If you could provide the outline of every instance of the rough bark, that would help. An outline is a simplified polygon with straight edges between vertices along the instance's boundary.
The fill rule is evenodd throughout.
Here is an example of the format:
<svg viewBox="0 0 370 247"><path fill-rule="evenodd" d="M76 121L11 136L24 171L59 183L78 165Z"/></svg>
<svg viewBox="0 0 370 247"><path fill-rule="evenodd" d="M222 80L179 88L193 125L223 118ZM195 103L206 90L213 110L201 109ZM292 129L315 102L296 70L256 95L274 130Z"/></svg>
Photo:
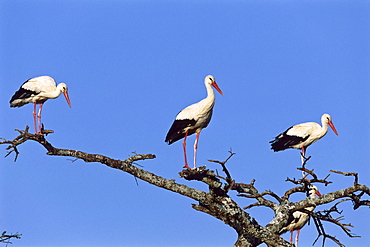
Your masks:
<svg viewBox="0 0 370 247"><path fill-rule="evenodd" d="M205 167L201 167L194 169L185 169L179 173L180 177L189 180L196 180L208 185L208 191L202 191L177 183L173 180L161 177L137 167L134 162L147 159L155 159L155 154L136 154L125 160L118 160L97 154L90 154L75 150L56 148L46 140L45 136L39 134L35 135L28 133L28 126L24 131L18 130L19 134L14 140L3 140L0 144L8 144L8 155L14 151L16 160L19 153L17 147L28 140L32 140L42 145L47 151L47 155L73 157L88 162L97 162L128 173L146 182L193 199L198 203L191 205L194 209L208 214L222 221L237 231L238 237L234 246L257 246L264 242L268 246L295 246L282 238L277 234L288 222L289 216L296 210L304 211L305 207L327 204L342 198L347 198L354 202L354 209L363 206L370 206L370 201L362 200L362 196L370 196L370 191L368 187L357 183L357 176L353 186L348 188L326 194L319 198L312 199L308 198L295 203L289 202L289 196L293 193L304 192L307 185L314 182L329 183L326 179L320 180L312 171L304 170L314 178L310 180L306 178L296 180L288 180L299 186L287 191L284 196L280 197L271 191L265 191L261 193L254 187L254 180L249 184L235 182L226 168L226 163L231 157L233 153L224 161L212 161L220 164L227 177L221 177ZM262 226L245 210L255 206L263 206L271 208L276 215L266 227ZM236 190L240 196L253 199L258 201L242 209L228 194L229 190ZM348 228L349 224L342 224L330 217L325 217L319 213L309 212L317 220L323 220L336 224L344 230L349 236L353 237ZM265 196L271 196L276 202L266 199ZM323 237L332 238L326 232ZM44 133L52 133L52 131L44 131ZM336 211L332 208L329 213ZM334 242L339 241L334 238Z"/></svg>

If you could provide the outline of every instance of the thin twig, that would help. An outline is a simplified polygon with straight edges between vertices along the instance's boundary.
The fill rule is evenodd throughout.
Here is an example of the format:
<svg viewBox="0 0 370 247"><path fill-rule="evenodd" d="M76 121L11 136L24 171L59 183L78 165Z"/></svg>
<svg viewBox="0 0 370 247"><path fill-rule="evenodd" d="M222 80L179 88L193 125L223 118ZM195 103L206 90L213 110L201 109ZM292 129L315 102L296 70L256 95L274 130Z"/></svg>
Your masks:
<svg viewBox="0 0 370 247"><path fill-rule="evenodd" d="M330 170L330 172L341 174L345 176L354 176L355 178L354 185L357 185L358 183L358 173L352 172L343 172L334 170Z"/></svg>

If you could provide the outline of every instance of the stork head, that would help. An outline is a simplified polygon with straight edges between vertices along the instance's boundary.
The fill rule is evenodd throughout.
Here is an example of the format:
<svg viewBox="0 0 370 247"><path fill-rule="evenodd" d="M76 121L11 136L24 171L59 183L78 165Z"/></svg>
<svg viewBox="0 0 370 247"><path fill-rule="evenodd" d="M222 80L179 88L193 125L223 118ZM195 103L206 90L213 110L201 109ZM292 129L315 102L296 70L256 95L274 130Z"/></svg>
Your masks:
<svg viewBox="0 0 370 247"><path fill-rule="evenodd" d="M209 75L205 77L205 84L206 84L213 86L222 96L223 94L223 93L219 87L218 86L215 79L212 75Z"/></svg>
<svg viewBox="0 0 370 247"><path fill-rule="evenodd" d="M71 107L71 105L68 93L68 88L66 84L65 83L61 83L56 87L58 87L61 93L63 93L69 106Z"/></svg>
<svg viewBox="0 0 370 247"><path fill-rule="evenodd" d="M332 122L332 119L330 115L328 114L323 114L321 119L323 124L325 123L329 125L336 135L338 135L338 133L334 126Z"/></svg>
<svg viewBox="0 0 370 247"><path fill-rule="evenodd" d="M315 198L316 196L316 195L320 197L321 196L320 192L319 192L317 187L313 185L310 185L309 189L308 194L310 198Z"/></svg>

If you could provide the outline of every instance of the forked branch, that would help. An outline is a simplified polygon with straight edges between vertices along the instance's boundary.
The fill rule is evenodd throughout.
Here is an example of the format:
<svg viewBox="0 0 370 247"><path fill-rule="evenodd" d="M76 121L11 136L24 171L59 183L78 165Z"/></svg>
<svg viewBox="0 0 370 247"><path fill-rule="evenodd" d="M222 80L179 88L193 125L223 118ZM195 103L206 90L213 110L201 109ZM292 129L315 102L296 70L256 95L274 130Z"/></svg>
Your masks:
<svg viewBox="0 0 370 247"><path fill-rule="evenodd" d="M230 155L225 161L209 160L221 165L226 177L220 176L213 171L208 169L204 166L194 169L185 169L179 173L181 177L187 180L196 180L208 185L209 192L199 190L180 184L176 183L174 179L170 180L136 167L136 161L155 158L154 154L136 154L124 160L118 160L97 154L89 154L81 151L56 148L46 140L45 135L54 131L43 130L44 135L29 133L27 126L25 130L16 130L19 134L15 139L9 140L1 139L0 144L7 145L7 156L14 152L16 160L19 155L18 146L30 140L40 143L47 151L47 155L72 157L88 162L98 162L130 174L137 178L154 185L188 197L198 202L192 208L215 217L236 230L238 238L234 246L257 246L264 242L267 246L293 246L277 234L288 221L289 216L295 211L306 211L305 207L327 204L342 198L347 198L339 202L329 210L315 213L308 212L317 222L320 236L331 239L341 246L340 241L325 232L321 221L327 221L335 224L345 231L350 237L354 237L350 230L351 225L342 223L342 217L334 218L330 214L335 212L339 213L337 206L340 202L351 200L354 204L354 209L363 206L370 206L370 201L362 198L370 195L370 190L367 186L359 184L357 174L337 172L347 176L355 176L355 182L353 186L345 189L329 193L319 198L303 200L295 203L289 202L289 196L294 193L307 191L307 187L312 183L322 183L326 185L332 183L327 180L328 176L324 179L319 179L313 170L309 170L303 167L299 169L305 172L305 176L300 179L286 179L299 186L286 191L285 195L281 197L269 190L260 193L254 185L255 179L248 184L235 182L227 168L226 164L235 153L229 151ZM249 205L245 209L257 206L263 206L271 208L276 214L275 218L265 227L261 226L228 195L231 190L238 192L238 196L254 199L258 201ZM266 199L266 195L272 197L276 202Z"/></svg>

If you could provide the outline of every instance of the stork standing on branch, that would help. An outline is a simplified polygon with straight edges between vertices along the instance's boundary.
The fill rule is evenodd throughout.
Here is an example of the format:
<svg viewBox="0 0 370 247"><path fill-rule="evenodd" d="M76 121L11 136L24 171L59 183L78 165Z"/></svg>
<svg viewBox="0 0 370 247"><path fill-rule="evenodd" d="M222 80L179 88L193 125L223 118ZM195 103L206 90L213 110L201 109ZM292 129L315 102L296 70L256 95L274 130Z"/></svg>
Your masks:
<svg viewBox="0 0 370 247"><path fill-rule="evenodd" d="M176 117L169 131L168 132L165 140L169 145L183 138L184 138L182 145L183 145L185 163L184 167L191 169L188 165L186 151L186 137L195 133L196 135L194 146L194 169L196 166L196 153L198 145L198 141L200 133L202 129L207 127L211 119L213 109L215 101L215 95L212 86L222 95L223 95L222 91L218 86L215 79L212 75L205 76L204 82L207 92L207 97L199 102L191 105L182 110Z"/></svg>
<svg viewBox="0 0 370 247"><path fill-rule="evenodd" d="M337 136L338 134L333 124L331 116L328 114L322 114L321 120L322 126L315 122L311 122L303 123L293 126L289 128L284 132L275 137L276 140L270 141L271 147L275 152L291 148L302 149L302 163L304 163L306 151L307 147L321 138L326 135L329 125Z"/></svg>
<svg viewBox="0 0 370 247"><path fill-rule="evenodd" d="M284 227L280 230L279 234L282 234L288 231L290 231L290 243L294 242L293 241L293 233L295 230L297 231L295 241L295 246L298 247L298 240L300 232L300 231L303 227L308 221L310 216L306 213L299 211L294 211L292 215L292 220ZM311 185L308 192L310 198L315 198L317 194L320 198L321 195L316 186ZM305 210L312 212L315 208L314 206L309 206L311 207L306 207Z"/></svg>
<svg viewBox="0 0 370 247"><path fill-rule="evenodd" d="M38 134L42 134L41 125L41 117L42 107L45 102L49 99L53 99L59 97L61 93L63 93L69 106L71 107L71 105L68 93L68 88L65 83L61 83L57 85L55 81L52 77L48 76L40 76L38 77L32 78L23 83L19 89L12 97L9 103L11 107L20 107L31 102L34 103L34 108L33 112L35 133ZM36 124L36 106L38 104L40 105L39 110L37 116L38 120Z"/></svg>

